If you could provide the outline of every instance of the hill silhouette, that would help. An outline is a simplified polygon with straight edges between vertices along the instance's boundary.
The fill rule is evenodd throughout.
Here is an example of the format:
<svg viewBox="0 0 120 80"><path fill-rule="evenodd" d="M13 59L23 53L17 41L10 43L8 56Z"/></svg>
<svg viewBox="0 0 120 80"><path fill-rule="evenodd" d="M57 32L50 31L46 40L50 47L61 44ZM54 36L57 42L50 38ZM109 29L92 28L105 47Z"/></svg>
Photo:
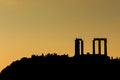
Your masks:
<svg viewBox="0 0 120 80"><path fill-rule="evenodd" d="M114 58L107 56L107 39L105 38L94 38L93 43L93 54L88 54L90 53L84 54L84 44L82 39L76 39L75 42L75 55L72 57L67 56L69 55L57 55L56 53L44 55L43 54L40 56L36 55L32 55L31 58L24 57L19 60L17 60L11 63L11 64L1 71L0 76L0 80L35 80L56 79L63 79L61 80L68 79L72 80L70 79L76 80L89 78L90 79L105 79L105 77L107 77L106 79L111 78L111 77L115 79L119 79L119 73L117 72L120 72L120 59L118 58ZM104 54L101 54L101 41L104 41ZM95 42L98 41L98 54L96 54L95 47Z"/></svg>
<svg viewBox="0 0 120 80"><path fill-rule="evenodd" d="M28 58L24 57L20 60L18 60L14 62L9 66L8 66L3 70L2 71L0 75L0 80L23 80L30 79L34 80L47 79L47 77L48 75L50 79L55 79L55 76L58 77L61 75L73 74L74 72L74 75L78 73L83 73L87 71L87 73L94 72L94 71L98 73L99 72L105 72L101 74L105 74L104 73L108 74L108 72L115 71L120 71L119 69L120 67L120 60L118 59L110 59L110 57L102 55L86 55L80 56L68 57L68 55L62 55L60 56L56 54L49 54L45 56L44 55L38 56L34 55L33 54L31 58ZM80 78L79 76L78 80Z"/></svg>

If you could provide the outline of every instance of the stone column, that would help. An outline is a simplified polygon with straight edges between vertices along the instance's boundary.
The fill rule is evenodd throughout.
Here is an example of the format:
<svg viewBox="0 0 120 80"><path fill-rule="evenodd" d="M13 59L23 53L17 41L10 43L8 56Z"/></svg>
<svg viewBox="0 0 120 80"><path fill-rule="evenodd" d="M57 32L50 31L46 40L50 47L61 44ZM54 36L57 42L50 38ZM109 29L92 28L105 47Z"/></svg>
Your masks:
<svg viewBox="0 0 120 80"><path fill-rule="evenodd" d="M79 47L80 49L79 44L80 44L78 39L76 39L75 42L75 56L79 56L80 54L80 52Z"/></svg>
<svg viewBox="0 0 120 80"><path fill-rule="evenodd" d="M98 40L98 54L101 55L101 40Z"/></svg>
<svg viewBox="0 0 120 80"><path fill-rule="evenodd" d="M95 40L93 40L93 56L95 53Z"/></svg>
<svg viewBox="0 0 120 80"><path fill-rule="evenodd" d="M84 43L82 39L81 42L81 55L84 55Z"/></svg>
<svg viewBox="0 0 120 80"><path fill-rule="evenodd" d="M104 55L108 56L107 55L107 39L105 39L104 42Z"/></svg>

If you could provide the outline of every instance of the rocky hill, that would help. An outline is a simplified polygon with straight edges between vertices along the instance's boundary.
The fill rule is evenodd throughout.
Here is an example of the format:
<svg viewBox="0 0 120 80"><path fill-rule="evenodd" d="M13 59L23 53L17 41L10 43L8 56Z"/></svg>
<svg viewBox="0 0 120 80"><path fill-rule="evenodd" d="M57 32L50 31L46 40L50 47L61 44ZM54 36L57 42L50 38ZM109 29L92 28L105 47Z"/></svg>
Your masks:
<svg viewBox="0 0 120 80"><path fill-rule="evenodd" d="M99 76L99 74L106 75L106 74L110 74L111 72L115 74L116 73L120 71L120 60L118 59L110 59L110 57L109 56L101 55L88 55L90 54L77 56L72 57L68 57L68 55L60 55L62 56L55 54L49 54L47 55L40 55L42 56L33 55L29 58L24 57L19 60L12 62L11 64L1 71L0 76L0 80L33 80L50 79L55 79L59 78L64 79L65 77L69 78L72 77L78 79L82 78L84 74L85 76L86 74ZM101 77L103 77L102 75Z"/></svg>

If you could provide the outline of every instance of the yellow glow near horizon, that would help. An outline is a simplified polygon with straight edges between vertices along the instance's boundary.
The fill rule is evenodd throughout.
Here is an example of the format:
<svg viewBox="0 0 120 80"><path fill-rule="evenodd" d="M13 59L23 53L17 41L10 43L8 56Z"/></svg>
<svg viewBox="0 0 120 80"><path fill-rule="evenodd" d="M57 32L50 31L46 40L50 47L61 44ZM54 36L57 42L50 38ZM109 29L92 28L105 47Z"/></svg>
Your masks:
<svg viewBox="0 0 120 80"><path fill-rule="evenodd" d="M92 41L94 37L104 37L108 39L108 55L111 56L115 57L120 56L119 49L120 45L119 44L120 39L119 35L120 31L120 1L118 0L0 0L0 53L0 70L1 70L11 63L11 62L19 59L23 57L29 57L33 54L40 55L43 53L55 53L53 52L60 54L68 54L71 56L75 55L74 54L74 41L76 37L83 38L83 39L85 43L85 52L89 52L92 53Z"/></svg>

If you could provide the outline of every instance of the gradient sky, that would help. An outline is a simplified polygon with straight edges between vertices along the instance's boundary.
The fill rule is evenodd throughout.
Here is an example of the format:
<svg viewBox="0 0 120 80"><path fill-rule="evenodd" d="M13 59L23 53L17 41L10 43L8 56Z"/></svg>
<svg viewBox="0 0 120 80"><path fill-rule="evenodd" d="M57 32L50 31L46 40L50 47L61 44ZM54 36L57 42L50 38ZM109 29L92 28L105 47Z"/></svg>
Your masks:
<svg viewBox="0 0 120 80"><path fill-rule="evenodd" d="M49 53L47 52L53 53L55 52L61 55L62 54L68 54L71 56L75 55L74 54L74 41L76 37L79 37L84 39L85 45L85 52L92 52L92 41L94 37L106 37L108 40L108 55L111 56L115 57L120 56L120 41L120 35L119 37L120 29L120 0L0 0L0 70L1 70L11 63L11 62L19 59L23 57L30 57L32 54L41 55L41 53Z"/></svg>

